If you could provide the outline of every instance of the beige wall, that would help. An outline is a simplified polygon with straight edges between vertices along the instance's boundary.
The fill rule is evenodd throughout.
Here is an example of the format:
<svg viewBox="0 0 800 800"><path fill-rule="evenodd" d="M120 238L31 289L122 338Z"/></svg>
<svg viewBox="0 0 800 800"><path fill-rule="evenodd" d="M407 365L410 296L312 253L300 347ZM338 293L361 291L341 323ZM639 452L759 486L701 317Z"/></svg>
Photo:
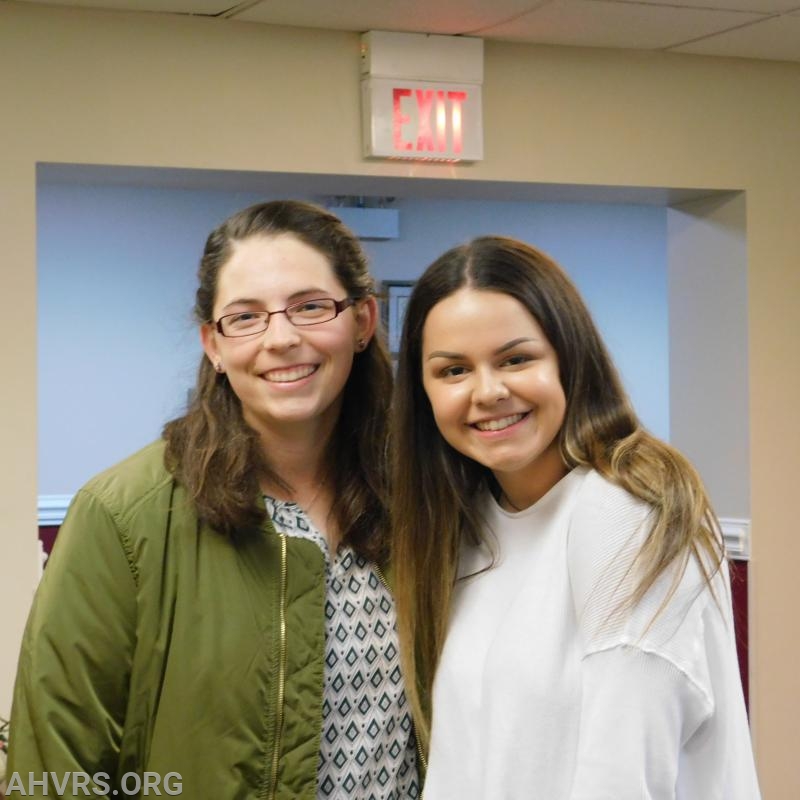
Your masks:
<svg viewBox="0 0 800 800"><path fill-rule="evenodd" d="M743 191L699 199L667 209L667 254L669 281L669 352L670 442L687 455L702 476L718 514L724 518L749 519L750 511L749 365L748 360L746 201Z"/></svg>
<svg viewBox="0 0 800 800"><path fill-rule="evenodd" d="M518 181L743 189L746 193L748 271L752 522L753 536L753 721L764 796L778 800L800 796L800 774L794 767L795 720L800 719L800 698L795 673L800 643L790 635L792 614L800 605L800 583L792 574L800 554L790 502L795 492L793 455L800 450L799 314L800 190L800 65L486 43L484 90L485 159L480 165L459 167L364 162L360 157L358 90L358 39L354 35L252 26L224 21L33 8L3 2L0 6L0 294L5 341L0 398L0 563L3 607L0 658L0 714L7 710L16 651L35 580L36 295L34 174L36 161L54 161L249 170L269 170ZM81 354L75 353L75 376L80 380Z"/></svg>

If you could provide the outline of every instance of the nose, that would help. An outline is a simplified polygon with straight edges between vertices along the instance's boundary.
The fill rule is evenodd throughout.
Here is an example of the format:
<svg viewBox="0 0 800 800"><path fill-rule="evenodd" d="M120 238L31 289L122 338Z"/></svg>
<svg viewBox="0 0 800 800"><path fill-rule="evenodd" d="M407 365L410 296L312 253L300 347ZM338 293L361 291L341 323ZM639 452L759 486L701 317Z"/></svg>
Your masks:
<svg viewBox="0 0 800 800"><path fill-rule="evenodd" d="M280 351L285 350L297 345L301 340L300 333L296 326L290 322L285 313L273 313L270 317L268 326L262 335L262 346L264 349Z"/></svg>
<svg viewBox="0 0 800 800"><path fill-rule="evenodd" d="M474 402L481 405L492 405L509 397L510 393L501 375L492 369L476 370L475 377L475 383L473 393Z"/></svg>

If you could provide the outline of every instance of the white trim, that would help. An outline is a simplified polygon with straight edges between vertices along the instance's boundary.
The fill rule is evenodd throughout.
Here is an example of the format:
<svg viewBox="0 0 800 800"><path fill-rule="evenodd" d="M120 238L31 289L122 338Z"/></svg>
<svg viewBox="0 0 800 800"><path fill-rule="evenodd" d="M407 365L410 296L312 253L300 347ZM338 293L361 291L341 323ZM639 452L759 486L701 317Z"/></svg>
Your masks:
<svg viewBox="0 0 800 800"><path fill-rule="evenodd" d="M749 560L750 556L750 520L741 518L720 518L719 520L727 553L729 557L740 560Z"/></svg>
<svg viewBox="0 0 800 800"><path fill-rule="evenodd" d="M61 525L73 495L40 495L38 498L38 526L48 526Z"/></svg>

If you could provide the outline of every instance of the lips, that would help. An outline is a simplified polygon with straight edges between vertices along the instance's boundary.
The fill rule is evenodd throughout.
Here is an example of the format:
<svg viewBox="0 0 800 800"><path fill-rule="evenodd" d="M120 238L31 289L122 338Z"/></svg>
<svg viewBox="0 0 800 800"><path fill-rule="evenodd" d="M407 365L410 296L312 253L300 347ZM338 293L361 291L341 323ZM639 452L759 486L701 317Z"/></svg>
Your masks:
<svg viewBox="0 0 800 800"><path fill-rule="evenodd" d="M481 431L488 432L492 432L502 430L515 424L524 418L528 412L505 416L500 418L475 422L471 425Z"/></svg>
<svg viewBox="0 0 800 800"><path fill-rule="evenodd" d="M269 382L275 382L286 383L298 381L311 375L318 369L318 365L310 364L298 365L290 367L270 370L262 374L262 377Z"/></svg>

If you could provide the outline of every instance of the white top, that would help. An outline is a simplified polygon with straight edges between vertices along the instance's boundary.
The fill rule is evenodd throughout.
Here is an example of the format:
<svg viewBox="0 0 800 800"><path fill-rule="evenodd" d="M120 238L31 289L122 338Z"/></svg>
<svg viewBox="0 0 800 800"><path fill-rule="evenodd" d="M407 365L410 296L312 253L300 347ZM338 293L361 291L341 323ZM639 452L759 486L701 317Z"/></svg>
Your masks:
<svg viewBox="0 0 800 800"><path fill-rule="evenodd" d="M430 800L759 800L758 789L736 655L727 568L713 579L718 606L692 559L675 593L654 623L650 624L672 584L672 574L664 574L634 609L619 610L636 581L630 566L649 529L648 506L591 470L577 467L535 505L519 513L507 513L487 493L485 514L496 541L496 559L490 569L458 582L449 631L434 686L431 749L423 798ZM492 563L485 550L465 548L458 574L468 576Z"/></svg>
<svg viewBox="0 0 800 800"><path fill-rule="evenodd" d="M411 714L406 700L400 667L394 602L390 593L373 564L343 544L332 558L327 541L297 504L265 496L267 511L277 531L292 536L309 539L319 546L326 561L325 646L322 723L318 769L317 800L405 800L419 797L416 745Z"/></svg>

